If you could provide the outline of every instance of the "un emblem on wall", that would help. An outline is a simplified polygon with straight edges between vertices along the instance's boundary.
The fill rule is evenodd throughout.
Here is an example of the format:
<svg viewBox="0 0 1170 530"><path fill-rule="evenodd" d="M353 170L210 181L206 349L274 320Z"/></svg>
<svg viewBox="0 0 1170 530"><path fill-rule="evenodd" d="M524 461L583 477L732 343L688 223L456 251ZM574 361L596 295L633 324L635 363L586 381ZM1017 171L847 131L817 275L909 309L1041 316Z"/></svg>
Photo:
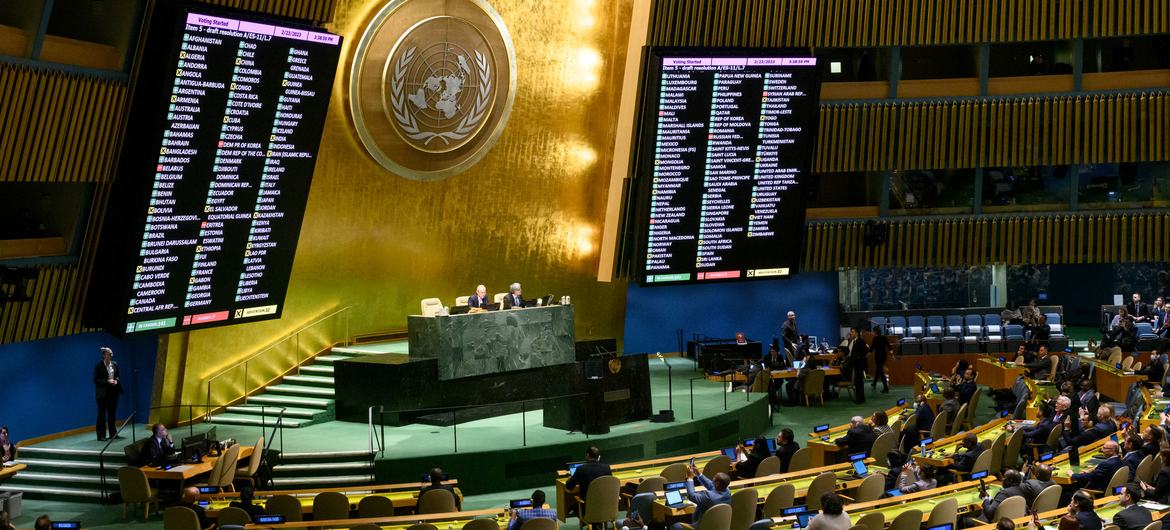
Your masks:
<svg viewBox="0 0 1170 530"><path fill-rule="evenodd" d="M498 138L505 125L513 103L516 83L515 56L511 38L499 15L483 0L395 0L382 7L371 19L353 53L349 79L349 105L357 135L370 155L386 168L405 177L418 180L436 180L462 172L482 158Z"/></svg>

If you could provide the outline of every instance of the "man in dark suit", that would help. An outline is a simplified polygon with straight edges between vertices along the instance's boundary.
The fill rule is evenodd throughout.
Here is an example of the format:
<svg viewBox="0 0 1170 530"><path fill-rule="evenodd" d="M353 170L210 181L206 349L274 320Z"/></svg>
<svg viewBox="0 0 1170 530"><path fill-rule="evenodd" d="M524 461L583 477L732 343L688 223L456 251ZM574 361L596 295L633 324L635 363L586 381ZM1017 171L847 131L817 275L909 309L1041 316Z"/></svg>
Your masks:
<svg viewBox="0 0 1170 530"><path fill-rule="evenodd" d="M509 309L515 307L524 308L525 304L521 294L521 284L517 282L511 284L509 291L504 297L502 308L505 309Z"/></svg>
<svg viewBox="0 0 1170 530"><path fill-rule="evenodd" d="M168 456L174 453L173 443L164 424L159 423L152 426L152 436L143 443L140 460L142 464L157 467L163 464Z"/></svg>
<svg viewBox="0 0 1170 530"><path fill-rule="evenodd" d="M478 285L475 294L468 298L468 307L473 308L483 308L493 302L487 297L486 287L483 285Z"/></svg>
<svg viewBox="0 0 1170 530"><path fill-rule="evenodd" d="M793 455L799 450L800 446L794 439L794 432L789 428L783 428L777 436L777 447L775 455L780 461L780 468L782 473L788 472Z"/></svg>
<svg viewBox="0 0 1170 530"><path fill-rule="evenodd" d="M975 382L975 372L973 366L968 366L962 374L959 382L955 385L955 389L958 395L959 404L969 404L978 388Z"/></svg>
<svg viewBox="0 0 1170 530"><path fill-rule="evenodd" d="M1077 491L1073 496L1069 506L1069 514L1063 517L1067 518L1071 517L1081 530L1102 530L1103 526L1103 522L1094 510L1094 501L1092 497L1089 493L1082 491Z"/></svg>
<svg viewBox="0 0 1170 530"><path fill-rule="evenodd" d="M984 449L982 445L975 434L969 433L964 437L961 446L966 451L954 453L952 469L965 473L970 473L974 466L975 462Z"/></svg>
<svg viewBox="0 0 1170 530"><path fill-rule="evenodd" d="M211 527L206 515L204 507L198 504L199 494L199 488L192 486L184 489L182 493L180 505L194 511L198 519L200 529L206 529Z"/></svg>
<svg viewBox="0 0 1170 530"><path fill-rule="evenodd" d="M1146 456L1142 449L1142 442L1140 438L1135 436L1130 436L1125 439L1123 447L1124 455L1122 459L1123 464L1129 468L1128 482L1136 480L1136 475L1137 467Z"/></svg>
<svg viewBox="0 0 1170 530"><path fill-rule="evenodd" d="M1149 322L1151 319L1151 311L1148 305L1143 302L1140 293L1134 292L1131 298L1131 302L1125 306L1129 315L1133 318L1135 322Z"/></svg>
<svg viewBox="0 0 1170 530"><path fill-rule="evenodd" d="M1106 460L1100 462L1092 471L1072 474L1069 478L1075 482L1084 482L1085 488L1100 491L1105 491L1116 470L1125 465L1118 455L1119 447L1117 443L1112 441L1108 441L1100 448Z"/></svg>
<svg viewBox="0 0 1170 530"><path fill-rule="evenodd" d="M1079 435L1074 438L1071 445L1078 446L1084 446L1108 436L1116 431L1116 424L1112 421L1113 411L1108 405L1100 405L1097 410L1097 417L1096 422L1091 428L1084 431ZM1082 420L1088 420L1088 413L1082 413Z"/></svg>
<svg viewBox="0 0 1170 530"><path fill-rule="evenodd" d="M1124 508L1113 517L1112 524L1116 525L1122 530L1142 530L1153 521L1150 510L1137 504L1142 498L1142 488L1137 484L1131 482L1126 484L1119 496L1120 505Z"/></svg>
<svg viewBox="0 0 1170 530"><path fill-rule="evenodd" d="M119 397L122 392L122 387L120 383L120 375L117 364L113 359L113 353L111 349L103 346L100 350L102 354L102 361L96 364L93 370L93 378L97 408L96 432L99 441L106 441L107 435L111 438L115 437L117 431L116 420L116 414Z"/></svg>
<svg viewBox="0 0 1170 530"><path fill-rule="evenodd" d="M461 500L460 496L453 485L443 483L445 474L441 468L436 467L431 470L429 474L430 483L420 489L418 496L420 498L427 492L433 490L446 490L450 492L454 498L456 510L461 510Z"/></svg>
<svg viewBox="0 0 1170 530"><path fill-rule="evenodd" d="M1081 381L1081 390L1078 395L1079 399L1079 408L1084 409L1089 415L1092 420L1096 421L1096 415L1099 405L1099 400L1091 379L1087 378Z"/></svg>
<svg viewBox="0 0 1170 530"><path fill-rule="evenodd" d="M915 399L915 419L913 427L904 429L902 436L902 441L901 445L903 453L909 453L915 448L921 439L920 431L929 432L933 424L935 417L934 411L933 411L923 395L917 395Z"/></svg>
<svg viewBox="0 0 1170 530"><path fill-rule="evenodd" d="M985 523L997 520L995 517L996 511L1000 504L1007 499L1016 496L1023 496L1023 492L1020 486L1022 479L1022 475L1017 471L1013 469L1009 469L1004 473L1003 482L1003 487L998 491L994 497L987 496L983 496L982 501L982 515L977 518L980 522Z"/></svg>
<svg viewBox="0 0 1170 530"><path fill-rule="evenodd" d="M590 446L586 452L586 462L577 468L573 474L566 483L566 491L575 494L582 499L587 499L587 492L589 484L595 479L599 477L613 475L609 465L600 462L600 455L598 447Z"/></svg>
<svg viewBox="0 0 1170 530"><path fill-rule="evenodd" d="M800 341L796 321L796 313L793 311L787 311L787 318L782 326L781 338L783 342L784 347L792 357L794 359L799 359L799 347Z"/></svg>
<svg viewBox="0 0 1170 530"><path fill-rule="evenodd" d="M859 416L854 416L851 420L851 424L849 429L845 435L835 440L836 445L845 448L848 454L863 453L870 453L877 436L871 427L865 423L863 418ZM878 458L882 455L870 455Z"/></svg>
<svg viewBox="0 0 1170 530"><path fill-rule="evenodd" d="M1027 506L1032 506L1035 499L1043 490L1055 484L1051 477L1052 475L1052 470L1047 464L1041 464L1031 467L1032 478L1023 481L1020 487L1024 497L1025 497Z"/></svg>
<svg viewBox="0 0 1170 530"><path fill-rule="evenodd" d="M1030 427L1026 427L1022 429L1025 443L1034 443L1036 444L1045 443L1051 431L1054 427L1054 423L1051 418L1052 412L1047 406L1042 404L1037 411L1037 423Z"/></svg>
<svg viewBox="0 0 1170 530"><path fill-rule="evenodd" d="M865 404L864 388L865 368L868 356L869 350L862 337L860 328L855 326L850 329L848 354L850 367L852 375L854 402L857 404Z"/></svg>
<svg viewBox="0 0 1170 530"><path fill-rule="evenodd" d="M881 326L874 327L874 335L872 341L872 351L875 367L875 371L871 385L871 389L875 390L879 379L883 386L882 393L888 393L888 380L886 375L884 366L887 359L889 348L889 343L885 333Z"/></svg>

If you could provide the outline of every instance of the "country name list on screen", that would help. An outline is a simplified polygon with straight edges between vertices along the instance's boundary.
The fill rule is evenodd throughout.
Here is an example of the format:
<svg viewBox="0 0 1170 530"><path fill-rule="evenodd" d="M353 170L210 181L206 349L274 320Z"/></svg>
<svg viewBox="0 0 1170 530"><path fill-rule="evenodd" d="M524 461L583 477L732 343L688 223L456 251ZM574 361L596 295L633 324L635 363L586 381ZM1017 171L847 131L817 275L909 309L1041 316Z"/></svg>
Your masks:
<svg viewBox="0 0 1170 530"><path fill-rule="evenodd" d="M341 37L312 29L191 12L176 20L176 38L166 64L166 93L160 101L156 137L126 140L144 142L157 153L138 251L127 315L126 332L133 333L269 318L279 315L287 285L340 51Z"/></svg>
<svg viewBox="0 0 1170 530"><path fill-rule="evenodd" d="M642 260L642 279L648 284L783 277L790 274L799 258L804 202L801 185L808 170L817 108L818 83L815 57L774 56L665 56L660 57L656 102L652 102L653 147L642 161L650 177Z"/></svg>

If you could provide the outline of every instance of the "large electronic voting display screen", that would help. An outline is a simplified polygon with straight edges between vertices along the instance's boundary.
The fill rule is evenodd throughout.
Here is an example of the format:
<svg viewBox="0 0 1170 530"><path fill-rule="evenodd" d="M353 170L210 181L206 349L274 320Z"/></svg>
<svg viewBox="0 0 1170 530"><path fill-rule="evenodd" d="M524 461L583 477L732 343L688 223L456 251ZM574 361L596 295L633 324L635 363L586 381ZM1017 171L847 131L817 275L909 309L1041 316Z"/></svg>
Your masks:
<svg viewBox="0 0 1170 530"><path fill-rule="evenodd" d="M643 94L642 157L638 160L639 198L638 279L645 285L783 278L795 272L800 256L805 205L803 185L808 176L818 111L819 80L816 60L807 50L678 48L651 50Z"/></svg>
<svg viewBox="0 0 1170 530"><path fill-rule="evenodd" d="M121 333L164 332L276 318L281 314L341 48L341 37L314 27L246 14L162 3L151 19L148 39L136 71L130 117L117 171L116 196L111 199L108 223L103 233L94 289L87 303L87 320Z"/></svg>

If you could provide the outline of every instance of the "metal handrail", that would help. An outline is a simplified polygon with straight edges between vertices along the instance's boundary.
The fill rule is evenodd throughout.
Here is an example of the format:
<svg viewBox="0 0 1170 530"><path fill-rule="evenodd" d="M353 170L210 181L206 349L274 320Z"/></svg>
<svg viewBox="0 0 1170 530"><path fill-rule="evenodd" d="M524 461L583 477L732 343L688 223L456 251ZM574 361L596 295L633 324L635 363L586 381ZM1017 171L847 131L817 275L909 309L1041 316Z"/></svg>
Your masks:
<svg viewBox="0 0 1170 530"><path fill-rule="evenodd" d="M116 431L114 436L109 438L99 453L99 465L100 487L101 497L104 501L107 497L106 491L107 487L107 482L104 465L104 456L109 447L119 436L129 423L132 427L132 432L134 431L134 418L137 411L133 411ZM132 434L132 439L137 436Z"/></svg>
<svg viewBox="0 0 1170 530"><path fill-rule="evenodd" d="M454 446L454 451L458 453L458 438L457 429L458 423L456 414L459 410L483 407L514 404L522 405L521 416L521 429L524 443L526 447L526 425L525 420L527 409L526 404L530 402L587 396L587 392L510 401L447 406L412 409L402 409L390 411L391 414L396 414L418 412L445 411L451 411L452 419L452 430ZM381 439L378 444L378 453L384 457L385 445L385 435L384 431L386 410L384 405L370 405L368 410L370 445L370 452L374 452L374 441L379 437L374 433L373 416L374 409L378 408L379 422L381 430Z"/></svg>
<svg viewBox="0 0 1170 530"><path fill-rule="evenodd" d="M242 397L246 398L249 394L248 381L248 367L250 362L260 356L293 339L299 339L300 334L306 330L339 314L346 313L345 330L342 345L350 346L349 311L354 307L350 305L336 310L296 329L288 334L251 355L217 372L206 380L207 391L206 395L207 403L205 414L210 414L211 408L210 404L212 393L212 384L222 376L242 366L244 367L244 391ZM301 362L298 352L297 365Z"/></svg>

